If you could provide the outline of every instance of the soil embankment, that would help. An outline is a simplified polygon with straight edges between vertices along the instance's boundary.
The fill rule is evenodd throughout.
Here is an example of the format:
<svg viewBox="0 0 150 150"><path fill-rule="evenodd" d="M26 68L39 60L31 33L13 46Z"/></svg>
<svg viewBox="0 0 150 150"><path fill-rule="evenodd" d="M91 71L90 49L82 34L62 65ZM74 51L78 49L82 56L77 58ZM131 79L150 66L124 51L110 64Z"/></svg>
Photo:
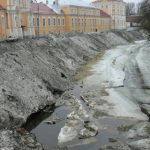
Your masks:
<svg viewBox="0 0 150 150"><path fill-rule="evenodd" d="M82 65L87 61L105 50L117 45L127 44L139 38L143 32L137 31L129 32L123 31L114 33L110 32L82 34L76 33L71 34L53 35L49 35L49 37L38 40L32 39L20 41L13 43L0 43L0 112L0 149L29 149L42 149L42 146L36 142L35 138L27 133L27 131L20 127L26 122L28 117L32 114L37 112L45 108L51 107L56 103L57 99L65 90L69 88L71 82L71 78L80 67Z"/></svg>

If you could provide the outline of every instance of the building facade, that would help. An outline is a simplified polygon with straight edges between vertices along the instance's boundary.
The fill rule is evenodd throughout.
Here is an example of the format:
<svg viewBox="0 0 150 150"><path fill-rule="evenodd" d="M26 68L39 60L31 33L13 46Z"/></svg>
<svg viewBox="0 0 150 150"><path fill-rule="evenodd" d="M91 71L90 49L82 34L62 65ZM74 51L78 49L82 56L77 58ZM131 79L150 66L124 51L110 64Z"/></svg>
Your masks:
<svg viewBox="0 0 150 150"><path fill-rule="evenodd" d="M57 0L51 5L48 4L50 3L32 3L31 5L31 9L34 16L33 21L35 28L36 35L47 35L51 32L55 32L59 33L64 32L95 32L99 31L110 30L111 28L111 17L104 12L102 13L101 9L96 8L89 4L89 5L82 3L74 3L74 5L70 5L73 3L62 5L64 6L59 5L58 0ZM39 25L37 22L38 18L40 21Z"/></svg>
<svg viewBox="0 0 150 150"><path fill-rule="evenodd" d="M117 18L113 6L112 9L114 11L107 10L105 5L107 4L110 8L110 4L109 2L114 0L104 0L105 2L110 1L107 3L102 7L102 10L90 4L85 3L80 0L67 1L68 3L64 5L59 4L58 0L55 0L51 6L48 0L38 3L36 1L26 0L0 0L0 38L5 39L10 36L14 36L20 38L26 37L31 36L29 37L38 36L45 36L52 32L54 33L73 32L95 32L108 30L112 29L113 24L112 19ZM123 22L121 27L115 19L114 28L119 29L123 29ZM122 12L122 16L124 16L124 9L122 5L120 12ZM122 2L124 5L123 1Z"/></svg>
<svg viewBox="0 0 150 150"><path fill-rule="evenodd" d="M121 30L119 29L125 29L126 27L126 11L125 7L126 9L125 2L122 0L97 0L93 2L94 6L102 10L106 13L110 15L112 19L112 29L119 30L117 29Z"/></svg>
<svg viewBox="0 0 150 150"><path fill-rule="evenodd" d="M100 16L101 14L100 21L100 29L98 30L103 31L107 31L111 29L112 21L111 16L106 13L102 10L100 10Z"/></svg>
<svg viewBox="0 0 150 150"><path fill-rule="evenodd" d="M87 7L71 5L66 6L62 7L62 9L65 15L66 19L66 32L95 32L99 31L99 26L100 14L100 10L92 7Z"/></svg>
<svg viewBox="0 0 150 150"><path fill-rule="evenodd" d="M62 12L58 13L54 11L55 10L51 8L47 5L49 4L41 3L32 3L31 6L31 10L33 14L33 20L32 20L34 28L35 28L35 33L38 37L39 34L39 36L43 36L47 35L52 32L55 33L60 33L65 32L65 17L63 13Z"/></svg>
<svg viewBox="0 0 150 150"><path fill-rule="evenodd" d="M3 38L6 38L10 36L14 36L17 37L22 38L26 36L34 36L34 29L31 20L32 20L32 16L30 4L30 0L0 0L1 12L0 11L1 17L1 28L3 28L3 33L2 31L0 36ZM3 27L3 24L5 24L5 27Z"/></svg>
<svg viewBox="0 0 150 150"><path fill-rule="evenodd" d="M2 40L6 38L6 34L7 30L6 32L6 25L7 24L6 20L7 22L6 17L6 10L1 4L0 6L0 40Z"/></svg>

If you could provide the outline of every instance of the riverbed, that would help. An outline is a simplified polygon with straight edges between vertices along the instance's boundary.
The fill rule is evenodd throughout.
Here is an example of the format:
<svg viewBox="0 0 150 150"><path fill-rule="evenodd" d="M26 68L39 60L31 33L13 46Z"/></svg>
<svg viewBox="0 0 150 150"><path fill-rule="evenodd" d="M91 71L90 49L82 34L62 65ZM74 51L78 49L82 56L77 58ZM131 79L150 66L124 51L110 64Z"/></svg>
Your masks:
<svg viewBox="0 0 150 150"><path fill-rule="evenodd" d="M104 146L114 142L118 141L126 145L127 144L133 142L135 139L131 139L124 133L124 130L129 129L136 124L143 122L147 122L149 118L145 113L141 112L141 106L140 104L145 102L148 103L149 95L149 89L143 89L144 80L141 75L141 72L139 72L139 65L137 65L141 60L137 59L138 54L143 51L143 47L148 43L144 40L142 41L137 41L133 43L128 45L118 46L112 48L105 51L104 55L99 55L84 66L78 73L74 78L75 84L73 88L65 92L60 100L63 104L58 107L51 113L41 122L30 131L35 134L39 142L42 143L45 150L55 150L59 149L66 150L96 150ZM95 136L91 136L84 138L80 138L80 134L82 129L86 127L84 123L88 121L98 127L98 132ZM136 138L136 140L140 138Z"/></svg>

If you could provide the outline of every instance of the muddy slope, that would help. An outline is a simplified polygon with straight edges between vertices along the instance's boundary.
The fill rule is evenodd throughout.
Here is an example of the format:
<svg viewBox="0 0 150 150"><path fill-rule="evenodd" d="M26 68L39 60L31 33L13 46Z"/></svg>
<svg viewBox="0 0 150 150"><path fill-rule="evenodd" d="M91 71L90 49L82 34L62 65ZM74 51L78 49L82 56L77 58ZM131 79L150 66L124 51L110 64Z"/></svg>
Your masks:
<svg viewBox="0 0 150 150"><path fill-rule="evenodd" d="M13 43L0 43L0 111L0 149L4 148L13 149L42 149L42 145L38 144L33 136L29 135L22 129L18 129L27 119L31 114L43 109L54 104L58 96L62 94L70 85L71 77L86 61L107 49L113 46L123 44L127 44L132 41L141 36L141 32L124 32L115 33L111 32L96 33L84 34L75 34L49 35L49 37L38 40L28 40L20 41ZM17 127L18 132L15 131ZM20 133L22 134L20 139Z"/></svg>

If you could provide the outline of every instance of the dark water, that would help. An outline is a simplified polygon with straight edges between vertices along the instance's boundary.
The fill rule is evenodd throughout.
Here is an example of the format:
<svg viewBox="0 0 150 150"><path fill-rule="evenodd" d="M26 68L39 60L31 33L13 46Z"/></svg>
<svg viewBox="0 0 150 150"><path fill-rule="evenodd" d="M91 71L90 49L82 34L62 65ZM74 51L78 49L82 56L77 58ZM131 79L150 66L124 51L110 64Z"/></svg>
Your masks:
<svg viewBox="0 0 150 150"><path fill-rule="evenodd" d="M58 140L57 141L58 135L59 133L61 128L64 126L66 119L67 114L68 114L72 111L68 108L63 106L58 108L54 111L54 113L50 115L37 126L34 129L33 128L31 132L35 134L37 139L40 143L42 143L43 146L45 150L51 150L56 148L57 146L57 144ZM51 116L51 115L55 115L60 118L60 122L57 123L52 125L45 122L43 121L49 121Z"/></svg>
<svg viewBox="0 0 150 150"><path fill-rule="evenodd" d="M77 138L71 142L64 144L63 148L59 148L63 150L64 148L64 147L68 150L96 150L100 148L102 146L109 143L111 138L117 140L122 141L120 142L126 143L127 140L126 137L121 134L121 133L116 129L122 125L130 125L131 123L129 120L109 118L104 118L99 121L104 125L108 127L107 128L99 131L99 133L96 137L83 140ZM36 135L38 141L43 144L44 149L47 150L54 150L58 149L58 144L58 140L57 140L60 130L64 125L66 120L65 121L65 117L64 120L60 122L55 125L49 125L43 122L39 124L36 128L31 131L33 133ZM66 115L71 111L64 109L66 108L62 107L55 111L58 113L60 113L61 116ZM45 119L48 120L48 119L49 118ZM63 111L63 114L62 113Z"/></svg>

